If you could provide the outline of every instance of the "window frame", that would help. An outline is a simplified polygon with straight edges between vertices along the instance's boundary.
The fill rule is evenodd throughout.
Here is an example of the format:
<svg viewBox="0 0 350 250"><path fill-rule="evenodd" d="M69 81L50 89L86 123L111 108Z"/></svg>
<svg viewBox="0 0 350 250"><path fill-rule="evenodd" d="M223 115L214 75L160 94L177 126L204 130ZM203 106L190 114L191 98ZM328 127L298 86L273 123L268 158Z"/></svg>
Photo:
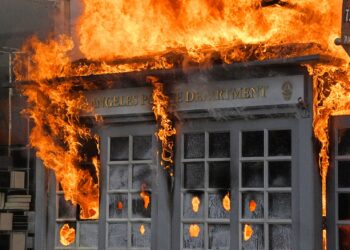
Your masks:
<svg viewBox="0 0 350 250"><path fill-rule="evenodd" d="M262 119L243 121L245 120L223 121L193 120L189 123L183 124L177 127L178 133L176 142L178 146L184 144L183 135L187 133L193 133L230 132L230 137L231 193L230 234L231 235L230 246L229 250L235 250L240 249L241 236L240 229L241 223L238 215L241 213L240 204L240 194L239 183L240 173L239 169L241 156L240 148L241 138L241 131L274 130L285 130L290 129L291 131L292 154L284 159L292 159L291 164L291 190L292 209L291 213L292 235L292 249L300 249L298 240L294 240L300 238L300 218L299 211L300 207L299 196L299 163L300 161L299 156L300 148L298 148L299 122L296 118L271 118L269 119ZM182 222L181 193L182 188L181 171L175 171L175 179L174 204L175 204L173 220L173 250L181 249L182 243ZM181 147L177 147L176 154L176 166L182 166L182 156ZM268 231L264 229L265 235L265 242L267 241Z"/></svg>
<svg viewBox="0 0 350 250"><path fill-rule="evenodd" d="M332 117L330 124L330 148L329 152L330 156L330 163L328 177L329 182L327 186L328 189L327 194L327 219L326 224L328 233L327 238L327 244L329 249L339 250L339 231L338 227L342 225L350 226L350 220L339 220L339 213L338 209L339 205L339 194L350 193L350 188L345 188L339 187L338 173L339 161L350 161L350 155L338 155L338 131L341 129L350 129L350 116L338 116L336 117Z"/></svg>

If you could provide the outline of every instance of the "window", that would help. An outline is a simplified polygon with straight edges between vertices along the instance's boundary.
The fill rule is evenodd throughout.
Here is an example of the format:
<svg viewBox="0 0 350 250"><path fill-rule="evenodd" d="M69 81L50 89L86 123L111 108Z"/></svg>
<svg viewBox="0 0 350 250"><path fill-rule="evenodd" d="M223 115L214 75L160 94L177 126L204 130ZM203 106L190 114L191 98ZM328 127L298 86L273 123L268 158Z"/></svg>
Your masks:
<svg viewBox="0 0 350 250"><path fill-rule="evenodd" d="M182 156L182 174L181 178L182 182L181 195L181 249L229 249L230 245L230 202L230 133L226 132L216 132L214 133L205 132L201 133L188 133L183 135Z"/></svg>
<svg viewBox="0 0 350 250"><path fill-rule="evenodd" d="M291 210L292 206L291 145L291 130L259 130L255 131L242 131L241 135L239 169L239 190L240 202L239 215L240 249L249 250L272 249L270 250L291 249L292 223L292 215Z"/></svg>
<svg viewBox="0 0 350 250"><path fill-rule="evenodd" d="M111 137L109 140L109 151L107 167L107 209L106 213L107 217L106 222L106 249L150 249L151 245L151 205L152 183L152 135L142 136L134 136L130 135L123 137Z"/></svg>
<svg viewBox="0 0 350 250"><path fill-rule="evenodd" d="M336 238L335 242L336 246L336 250L345 250L350 248L350 178L349 180L350 172L350 128L342 128L337 130L336 140L335 145L336 145L335 154L334 161L335 159L334 178L334 185L335 187L334 192L335 200L335 204L329 204L334 206L335 210L335 230Z"/></svg>
<svg viewBox="0 0 350 250"><path fill-rule="evenodd" d="M63 192L57 184L56 197L56 202L57 206L56 215L55 242L55 250L70 248L68 249L82 249L97 250L98 242L98 220L80 220L78 215L79 207L74 205L69 201L65 200ZM75 232L71 233L75 236L68 241L60 241L60 233L62 229L66 228L73 228ZM68 240L71 237L67 237Z"/></svg>

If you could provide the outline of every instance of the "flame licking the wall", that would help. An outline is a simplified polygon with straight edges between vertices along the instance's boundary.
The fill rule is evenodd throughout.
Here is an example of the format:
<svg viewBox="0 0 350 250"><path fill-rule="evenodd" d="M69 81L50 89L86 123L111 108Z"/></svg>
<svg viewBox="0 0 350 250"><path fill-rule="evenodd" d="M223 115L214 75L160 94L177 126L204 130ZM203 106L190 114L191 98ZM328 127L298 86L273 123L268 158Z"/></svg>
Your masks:
<svg viewBox="0 0 350 250"><path fill-rule="evenodd" d="M79 139L91 133L75 120L81 110L83 100L71 85L78 86L91 87L91 83L58 81L54 78L106 73L114 73L152 69L166 69L177 66L182 67L193 65L208 67L208 62L213 61L227 63L252 60L262 60L274 58L285 58L313 54L322 54L328 56L328 60L316 65L306 65L314 79L314 127L315 135L322 145L319 156L322 185L322 213L326 217L326 180L329 164L328 150L329 142L328 122L332 115L349 114L349 78L348 72L349 58L341 47L335 46L334 41L340 34L340 27L342 0L276 0L272 1L254 0L176 0L147 0L143 1L129 0L113 1L83 0L84 9L76 28L78 41L73 41L70 37L60 36L44 43L33 38L23 47L23 51L31 54L28 67L28 60L17 59L15 63L17 80L30 79L33 83L25 87L25 93L33 107L28 112L35 122L31 137L32 144L36 147L46 166L55 170L57 177L61 182L65 177L59 172L72 173L73 187L63 185L65 193L76 189L81 179L90 186L96 187L96 180L90 172L83 176L77 165ZM66 194L66 198L85 207L85 197L96 201L96 191L87 191L83 199L77 194ZM74 46L90 61L81 61L75 63L68 57ZM155 79L154 88L162 89ZM171 162L166 161L165 167L170 168ZM90 211L89 204L86 214ZM337 57L342 60L332 60ZM27 68L25 74L22 68Z"/></svg>
<svg viewBox="0 0 350 250"><path fill-rule="evenodd" d="M75 241L75 230L72 226L72 228L67 224L65 224L61 227L60 232L60 243L64 246L68 246L74 243Z"/></svg>
<svg viewBox="0 0 350 250"><path fill-rule="evenodd" d="M174 143L174 135L176 134L176 130L173 126L173 123L169 116L169 104L170 106L169 98L164 91L164 85L158 81L158 79L154 77L148 77L148 81L152 84L153 88L152 99L153 97L153 107L152 109L155 116L156 121L159 123L159 127L156 133L157 138L161 141L161 146L162 150L161 157L161 164L171 177L173 176L174 154L174 149L173 151Z"/></svg>

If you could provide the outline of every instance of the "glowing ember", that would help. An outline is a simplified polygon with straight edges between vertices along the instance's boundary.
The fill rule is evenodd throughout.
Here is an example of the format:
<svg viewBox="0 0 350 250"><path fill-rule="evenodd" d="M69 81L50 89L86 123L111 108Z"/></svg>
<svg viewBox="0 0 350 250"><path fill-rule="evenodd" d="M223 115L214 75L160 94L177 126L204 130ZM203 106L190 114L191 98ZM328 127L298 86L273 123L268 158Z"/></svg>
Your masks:
<svg viewBox="0 0 350 250"><path fill-rule="evenodd" d="M157 138L161 141L162 149L161 160L162 158L161 164L168 173L173 177L174 151L173 153L174 142L174 138L173 138L176 133L176 131L169 116L169 98L165 95L164 90L163 84L158 82L158 79L154 77L148 77L148 81L152 83L153 87L153 91L152 95L153 101L153 107L152 109L156 120L160 125L156 134Z"/></svg>
<svg viewBox="0 0 350 250"><path fill-rule="evenodd" d="M147 209L150 203L150 195L144 190L146 189L145 185L142 185L141 188L140 196L144 203L144 208Z"/></svg>
<svg viewBox="0 0 350 250"><path fill-rule="evenodd" d="M248 241L252 236L254 232L251 226L246 224L244 226L243 233L243 237L244 241Z"/></svg>
<svg viewBox="0 0 350 250"><path fill-rule="evenodd" d="M254 212L256 209L257 204L256 203L254 200L251 200L249 203L249 208L250 212Z"/></svg>
<svg viewBox="0 0 350 250"><path fill-rule="evenodd" d="M60 243L64 246L68 246L74 243L75 239L75 229L70 227L68 224L65 224L61 227L60 232Z"/></svg>
<svg viewBox="0 0 350 250"><path fill-rule="evenodd" d="M142 223L139 229L140 234L143 235L144 235L146 230L145 229L144 225Z"/></svg>
<svg viewBox="0 0 350 250"><path fill-rule="evenodd" d="M191 224L189 228L189 234L191 238L198 238L200 233L200 229L201 230L199 226L196 224Z"/></svg>
<svg viewBox="0 0 350 250"><path fill-rule="evenodd" d="M230 211L231 207L230 195L231 194L227 193L222 200L222 205L224 209L228 212Z"/></svg>
<svg viewBox="0 0 350 250"><path fill-rule="evenodd" d="M124 209L123 208L123 203L120 201L118 201L117 205L117 209L120 210Z"/></svg>
<svg viewBox="0 0 350 250"><path fill-rule="evenodd" d="M195 195L192 199L192 209L196 214L199 210L200 204L200 199L196 196Z"/></svg>

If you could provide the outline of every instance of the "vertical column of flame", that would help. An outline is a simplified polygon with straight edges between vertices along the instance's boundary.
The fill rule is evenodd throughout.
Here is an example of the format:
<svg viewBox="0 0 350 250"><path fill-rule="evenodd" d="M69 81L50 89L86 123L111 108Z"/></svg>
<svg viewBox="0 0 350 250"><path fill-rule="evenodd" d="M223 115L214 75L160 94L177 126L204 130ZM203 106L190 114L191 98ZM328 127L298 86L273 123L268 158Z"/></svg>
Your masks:
<svg viewBox="0 0 350 250"><path fill-rule="evenodd" d="M331 116L344 115L350 115L350 91L349 87L350 75L348 72L348 66L339 67L326 65L317 65L315 66L308 66L309 73L313 76L313 122L314 134L321 144L321 148L319 154L319 164L322 187L322 214L325 224L325 219L327 215L327 179L329 167L329 147L330 143L329 136L329 121ZM327 229L323 227L322 231L323 245L323 250L327 249Z"/></svg>
<svg viewBox="0 0 350 250"><path fill-rule="evenodd" d="M161 141L162 148L161 159L161 164L168 172L170 176L173 176L174 152L173 153L174 143L174 135L176 134L176 130L173 126L173 122L171 120L169 116L169 98L164 92L164 87L162 83L160 83L156 77L148 77L147 80L152 84L153 88L152 98L153 98L153 110L155 118L159 125L158 131L156 133L157 138Z"/></svg>

